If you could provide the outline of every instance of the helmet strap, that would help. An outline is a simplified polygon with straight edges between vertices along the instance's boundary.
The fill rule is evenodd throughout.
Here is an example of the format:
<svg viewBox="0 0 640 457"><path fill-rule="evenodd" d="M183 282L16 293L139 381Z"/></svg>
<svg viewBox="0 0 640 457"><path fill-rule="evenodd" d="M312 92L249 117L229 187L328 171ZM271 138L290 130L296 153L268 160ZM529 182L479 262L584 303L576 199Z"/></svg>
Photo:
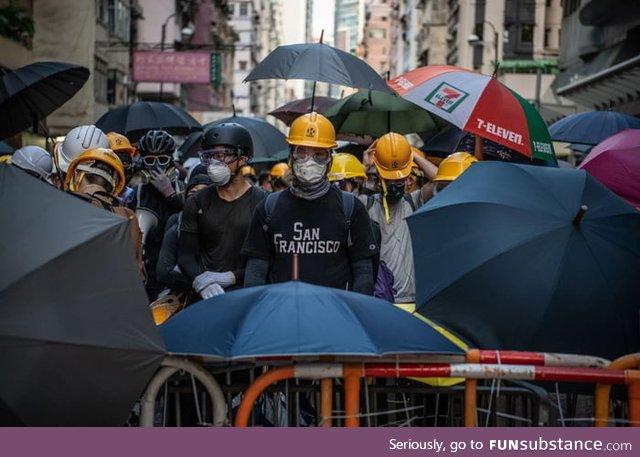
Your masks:
<svg viewBox="0 0 640 457"><path fill-rule="evenodd" d="M388 193L386 184L386 180L381 177L380 176L381 190L381 196L382 204L384 209L385 217L385 221L388 225L391 222L389 209L387 199L387 193Z"/></svg>

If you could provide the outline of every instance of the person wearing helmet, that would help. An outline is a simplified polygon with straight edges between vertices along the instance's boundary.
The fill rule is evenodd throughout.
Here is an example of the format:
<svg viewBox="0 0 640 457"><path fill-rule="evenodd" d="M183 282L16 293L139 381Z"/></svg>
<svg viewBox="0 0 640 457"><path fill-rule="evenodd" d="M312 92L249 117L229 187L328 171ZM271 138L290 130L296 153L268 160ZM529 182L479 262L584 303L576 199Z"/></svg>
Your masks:
<svg viewBox="0 0 640 457"><path fill-rule="evenodd" d="M150 130L141 137L138 144L138 152L141 157L142 166L141 175L143 182L135 187L134 201L133 206L143 234L144 259L147 276L146 288L149 300L153 301L164 288L156 279L156 267L167 221L171 215L182 210L184 201L184 183L178 180L178 173L173 164L172 157L176 147L173 137L168 133L162 130Z"/></svg>
<svg viewBox="0 0 640 457"><path fill-rule="evenodd" d="M105 148L92 148L82 153L69 164L63 185L63 190L72 194L90 203L123 217L129 221L129 225L135 258L143 279L144 277L144 265L142 259L142 238L138 222L133 211L128 208L120 206L116 196L121 193L125 185L125 179L124 168L121 161L112 150Z"/></svg>
<svg viewBox="0 0 640 457"><path fill-rule="evenodd" d="M410 235L405 219L424 203L424 197L430 192L430 186L425 186L405 196L406 184L414 163L420 166L425 175L434 176L437 168L425 159L413 153L407 140L401 135L391 132L382 136L371 146L372 160L379 178L380 190L377 194L359 197L365 205L372 220L379 225L381 233L380 259L387 265L393 274L394 301L398 303L410 303L415 301L415 277L413 269L413 254Z"/></svg>
<svg viewBox="0 0 640 457"><path fill-rule="evenodd" d="M292 176L289 166L285 163L276 163L271 169L269 175L269 179L271 186L272 191L274 192L287 189L290 184Z"/></svg>
<svg viewBox="0 0 640 457"><path fill-rule="evenodd" d="M360 161L353 155L348 153L333 153L332 165L328 176L330 181L339 189L359 195L362 182L367 179L364 167Z"/></svg>
<svg viewBox="0 0 640 457"><path fill-rule="evenodd" d="M242 175L241 170L253 156L253 142L250 132L239 124L230 122L211 126L206 129L203 135L200 154L202 163L206 165L208 175L213 185L189 198L185 204L179 238L178 264L181 270L192 282L193 289L204 299L224 293L225 289L232 289L243 285L245 266L240 251L250 223L252 214L258 203L263 200L266 194L263 190L248 183Z"/></svg>
<svg viewBox="0 0 640 457"><path fill-rule="evenodd" d="M328 174L331 168L331 151L337 145L334 127L328 119L318 113L312 112L299 117L292 123L286 140L290 148L289 160L293 177L291 186L286 190L270 194L256 209L242 252L248 258L245 282L245 287L291 280L293 259L298 258L299 279L310 283L343 289L349 289L369 295L373 294L373 272L372 259L378 251L373 235L370 220L362 203L351 194L341 191L329 183Z"/></svg>
<svg viewBox="0 0 640 457"><path fill-rule="evenodd" d="M257 178L256 173L254 168L248 165L246 165L241 169L241 173L245 180L251 185L257 185Z"/></svg>
<svg viewBox="0 0 640 457"><path fill-rule="evenodd" d="M88 149L97 148L109 148L109 141L106 135L98 128L94 125L81 125L69 131L62 142L57 143L54 147L54 161L60 177L60 181L64 183L65 175L71 162L82 153Z"/></svg>
<svg viewBox="0 0 640 457"><path fill-rule="evenodd" d="M15 151L11 159L11 164L29 174L56 187L58 186L56 171L52 156L45 150L39 146L31 145L27 145Z"/></svg>
<svg viewBox="0 0 640 457"><path fill-rule="evenodd" d="M477 158L468 152L457 152L452 154L451 154L442 161L439 166L436 175L434 179L433 194L434 195L441 191L449 184L459 177L473 163L478 162Z"/></svg>
<svg viewBox="0 0 640 457"><path fill-rule="evenodd" d="M133 202L134 194L134 189L128 185L134 174L134 160L137 150L130 142L126 136L113 132L108 132L107 137L109 141L109 147L119 158L123 164L125 173L125 182L126 186L120 198L125 207Z"/></svg>

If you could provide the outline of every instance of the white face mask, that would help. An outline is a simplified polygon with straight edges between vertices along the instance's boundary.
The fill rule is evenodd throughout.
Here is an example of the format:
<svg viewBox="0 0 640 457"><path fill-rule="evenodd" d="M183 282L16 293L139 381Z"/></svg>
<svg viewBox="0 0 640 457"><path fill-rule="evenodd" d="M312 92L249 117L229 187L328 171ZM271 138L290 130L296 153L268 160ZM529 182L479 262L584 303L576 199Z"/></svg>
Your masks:
<svg viewBox="0 0 640 457"><path fill-rule="evenodd" d="M231 175L231 171L225 163L213 160L207 167L207 173L211 180L214 186L224 186L230 181Z"/></svg>
<svg viewBox="0 0 640 457"><path fill-rule="evenodd" d="M327 164L319 164L313 160L308 160L304 162L293 162L293 174L302 184L314 184L320 181L325 177Z"/></svg>

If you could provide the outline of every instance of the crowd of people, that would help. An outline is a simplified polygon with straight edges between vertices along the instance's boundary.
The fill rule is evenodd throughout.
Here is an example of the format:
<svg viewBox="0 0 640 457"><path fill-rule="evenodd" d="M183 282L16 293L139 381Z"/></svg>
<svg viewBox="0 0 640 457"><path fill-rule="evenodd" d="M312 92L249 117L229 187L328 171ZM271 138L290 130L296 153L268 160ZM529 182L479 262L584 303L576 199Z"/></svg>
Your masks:
<svg viewBox="0 0 640 457"><path fill-rule="evenodd" d="M164 130L149 130L134 143L120 133L100 131L95 125L74 127L55 147L52 154L37 146L25 146L14 153L10 164L59 189L129 220L132 248L150 302L178 296L184 305L223 294L233 289L287 281L295 277L314 284L356 291L398 303L415 302L415 277L413 269L413 252L406 218L477 160L467 152L454 153L436 166L400 134L388 133L375 140L363 154L362 161L350 153L335 153L337 135L331 122L320 114L313 112L300 116L291 124L287 139L289 154L287 163L276 163L270 170L257 176L251 162L255 152L250 130L236 123L222 123L204 130L199 155L200 163L187 170L176 160L176 139Z"/></svg>

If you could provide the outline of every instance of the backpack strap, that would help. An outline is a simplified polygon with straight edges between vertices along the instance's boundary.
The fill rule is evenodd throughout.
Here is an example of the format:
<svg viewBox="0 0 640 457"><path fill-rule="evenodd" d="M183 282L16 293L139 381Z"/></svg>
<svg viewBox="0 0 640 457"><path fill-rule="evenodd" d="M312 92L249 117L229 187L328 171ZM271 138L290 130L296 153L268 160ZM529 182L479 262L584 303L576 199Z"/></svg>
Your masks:
<svg viewBox="0 0 640 457"><path fill-rule="evenodd" d="M282 191L272 193L268 194L265 200L265 222L263 226L264 231L267 232L269 227L270 222L273 216L274 211Z"/></svg>
<svg viewBox="0 0 640 457"><path fill-rule="evenodd" d="M368 212L370 208L374 205L375 199L376 198L372 195L367 195L366 203L366 207L367 211Z"/></svg>
<svg viewBox="0 0 640 457"><path fill-rule="evenodd" d="M417 211L416 210L416 206L411 194L406 194L405 193L404 198L411 206L413 212Z"/></svg>
<svg viewBox="0 0 640 457"><path fill-rule="evenodd" d="M344 215L345 215L346 227L349 232L351 224L351 219L353 214L355 203L355 197L352 193L341 191L341 198Z"/></svg>

